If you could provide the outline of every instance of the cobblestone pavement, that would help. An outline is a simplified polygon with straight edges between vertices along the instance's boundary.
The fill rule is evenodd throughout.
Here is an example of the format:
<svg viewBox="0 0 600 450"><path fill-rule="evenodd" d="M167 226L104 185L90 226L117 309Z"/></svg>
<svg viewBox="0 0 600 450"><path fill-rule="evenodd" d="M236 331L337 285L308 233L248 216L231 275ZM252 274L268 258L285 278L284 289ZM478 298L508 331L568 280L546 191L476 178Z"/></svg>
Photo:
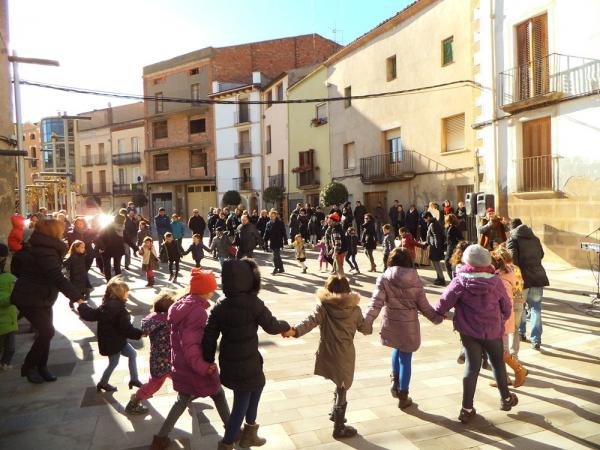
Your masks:
<svg viewBox="0 0 600 450"><path fill-rule="evenodd" d="M478 417L466 426L456 421L461 400L463 366L455 363L460 344L449 320L436 327L421 317L423 345L413 358L413 373L410 392L415 405L401 412L389 393L390 350L380 345L378 337L379 319L373 336L356 336L357 361L354 385L349 392L348 421L359 430L358 437L338 442L331 437L332 425L327 416L332 401L333 383L312 374L319 334L317 330L300 339L284 339L262 333L260 339L267 381L259 412L262 435L269 440L264 449L444 449L477 448L557 449L600 448L600 314L589 311L581 305L589 300L580 292L591 287L577 284L577 277L550 274L553 286L546 290L543 306L544 329L542 350L538 352L524 344L520 357L530 373L525 386L518 389L519 405L508 413L500 411L497 389L489 386L491 372L482 370L475 401ZM61 297L55 306L56 335L53 341L50 362L51 368L59 377L58 382L35 386L20 378L18 368L32 341L25 322L20 325L13 371L0 372L0 449L23 449L143 449L148 447L176 396L169 381L147 404L151 412L145 417L124 415L124 406L129 399L127 363L122 359L111 380L119 389L114 395L97 393L94 387L108 361L99 354L94 332L96 325L83 322L68 309L66 300ZM263 287L260 295L276 316L294 323L304 318L316 305L315 290L323 284L326 274L319 272L315 253L310 256L308 274L302 275L289 250L286 254L286 273L272 277L268 254L258 253L257 258L262 267ZM178 423L172 437L177 438L173 448L214 449L223 430L211 401L198 399ZM129 306L137 324L148 312L152 297L161 288L169 285L163 272L155 289L146 288L138 260L134 259L133 269L125 274L132 287ZM352 286L362 296L361 307L367 307L377 274L352 275ZM147 379L149 340L132 342L138 353L138 364L142 381ZM429 300L434 303L442 289L431 285L434 272L427 268L419 271L425 281ZM99 303L103 293L103 283L95 271L91 278L97 287L92 295L93 303ZM186 281L191 265L186 257L182 281ZM205 265L218 271L216 261L208 257ZM358 265L369 267L361 254Z"/></svg>

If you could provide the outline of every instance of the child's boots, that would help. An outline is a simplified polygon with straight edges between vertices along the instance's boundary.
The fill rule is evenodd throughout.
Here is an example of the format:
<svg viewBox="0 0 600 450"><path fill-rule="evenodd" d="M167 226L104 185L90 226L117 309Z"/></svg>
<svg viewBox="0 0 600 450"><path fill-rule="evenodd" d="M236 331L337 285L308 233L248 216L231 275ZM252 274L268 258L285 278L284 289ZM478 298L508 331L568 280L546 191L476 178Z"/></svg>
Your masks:
<svg viewBox="0 0 600 450"><path fill-rule="evenodd" d="M138 398L137 398L136 394L133 394L130 399L125 409L126 413L140 415L147 414L149 409L142 405Z"/></svg>
<svg viewBox="0 0 600 450"><path fill-rule="evenodd" d="M265 445L267 441L263 438L259 437L258 434L259 424L249 424L245 423L241 435L239 442L239 446L243 448L257 447Z"/></svg>
<svg viewBox="0 0 600 450"><path fill-rule="evenodd" d="M515 374L514 387L517 388L523 385L525 381L526 377L528 373L527 369L524 368L515 357L508 352L504 352L504 362L513 370Z"/></svg>
<svg viewBox="0 0 600 450"><path fill-rule="evenodd" d="M146 287L152 287L154 286L155 278L156 277L150 277L147 279L147 283Z"/></svg>
<svg viewBox="0 0 600 450"><path fill-rule="evenodd" d="M398 375L390 374L391 384L390 388L390 392L393 398L399 398L399 377Z"/></svg>
<svg viewBox="0 0 600 450"><path fill-rule="evenodd" d="M334 426L333 437L336 439L353 437L357 434L357 430L350 426L345 425L346 420L345 418L345 414L347 406L347 402L342 405L336 406L334 410Z"/></svg>
<svg viewBox="0 0 600 450"><path fill-rule="evenodd" d="M400 390L398 391L399 397L398 396L399 400L398 406L400 409L404 409L412 405L412 400L408 395L409 391L407 390Z"/></svg>

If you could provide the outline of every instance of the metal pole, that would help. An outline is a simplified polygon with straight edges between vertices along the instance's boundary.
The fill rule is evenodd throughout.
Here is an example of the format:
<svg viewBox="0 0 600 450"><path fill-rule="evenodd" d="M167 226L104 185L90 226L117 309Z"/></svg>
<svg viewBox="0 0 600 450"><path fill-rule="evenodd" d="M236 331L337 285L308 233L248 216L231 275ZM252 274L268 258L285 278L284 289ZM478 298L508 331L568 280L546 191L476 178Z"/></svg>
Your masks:
<svg viewBox="0 0 600 450"><path fill-rule="evenodd" d="M68 123L68 119L63 118L64 135L65 147L65 172L70 176L70 149L69 142ZM71 184L71 177L67 175L66 183L65 208L69 217L72 217L71 204L70 200Z"/></svg>
<svg viewBox="0 0 600 450"><path fill-rule="evenodd" d="M52 143L53 167L53 171L55 174L57 170L56 155L56 138L54 135L52 138ZM53 186L54 194L54 208L55 212L57 212L59 208L58 207L58 187L55 183Z"/></svg>
<svg viewBox="0 0 600 450"><path fill-rule="evenodd" d="M15 116L17 139L17 146L20 151L23 146L23 136L21 112L20 80L17 61L13 61L13 77L15 101ZM25 161L24 156L18 156L17 159L19 191L19 211L22 215L26 215L27 211L25 183ZM17 56L15 51L13 51L13 57Z"/></svg>

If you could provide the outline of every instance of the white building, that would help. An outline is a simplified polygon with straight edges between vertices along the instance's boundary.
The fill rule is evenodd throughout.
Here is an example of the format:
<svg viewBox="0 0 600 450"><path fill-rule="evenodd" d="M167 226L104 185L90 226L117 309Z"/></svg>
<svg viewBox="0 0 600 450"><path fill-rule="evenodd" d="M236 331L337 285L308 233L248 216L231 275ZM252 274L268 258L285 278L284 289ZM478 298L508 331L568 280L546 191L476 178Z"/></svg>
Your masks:
<svg viewBox="0 0 600 450"><path fill-rule="evenodd" d="M485 179L482 190L496 193L498 203L510 217L519 217L532 228L545 245L546 259L584 267L588 264L587 254L580 249L580 242L593 240L586 236L600 225L600 204L597 199L600 188L600 40L600 2L584 0L530 0L526 2L493 0L481 2L474 14L481 26L475 37L479 42L479 52L474 58L481 68L477 81L482 84L481 109L475 125L482 142L483 172L496 175Z"/></svg>
<svg viewBox="0 0 600 450"><path fill-rule="evenodd" d="M217 190L217 200L221 206L223 195L228 191L238 191L242 197L242 204L251 211L262 207L261 193L263 184L263 172L261 124L262 120L260 104L218 104L214 106L215 120L215 143ZM260 72L252 72L252 83L247 85L239 85L228 83L213 82L213 92L210 96L214 100L261 101L261 87L268 82Z"/></svg>

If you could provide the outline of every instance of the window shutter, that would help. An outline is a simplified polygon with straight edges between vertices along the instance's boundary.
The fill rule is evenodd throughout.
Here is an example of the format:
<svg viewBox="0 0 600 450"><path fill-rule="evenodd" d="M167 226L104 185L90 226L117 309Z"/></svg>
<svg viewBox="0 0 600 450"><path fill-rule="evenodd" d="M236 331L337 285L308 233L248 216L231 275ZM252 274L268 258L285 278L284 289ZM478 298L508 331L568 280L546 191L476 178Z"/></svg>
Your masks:
<svg viewBox="0 0 600 450"><path fill-rule="evenodd" d="M305 164L305 153L307 152L299 152L299 167L303 167Z"/></svg>
<svg viewBox="0 0 600 450"><path fill-rule="evenodd" d="M444 119L445 126L446 146L446 151L460 150L464 149L465 121L465 114L462 114Z"/></svg>

